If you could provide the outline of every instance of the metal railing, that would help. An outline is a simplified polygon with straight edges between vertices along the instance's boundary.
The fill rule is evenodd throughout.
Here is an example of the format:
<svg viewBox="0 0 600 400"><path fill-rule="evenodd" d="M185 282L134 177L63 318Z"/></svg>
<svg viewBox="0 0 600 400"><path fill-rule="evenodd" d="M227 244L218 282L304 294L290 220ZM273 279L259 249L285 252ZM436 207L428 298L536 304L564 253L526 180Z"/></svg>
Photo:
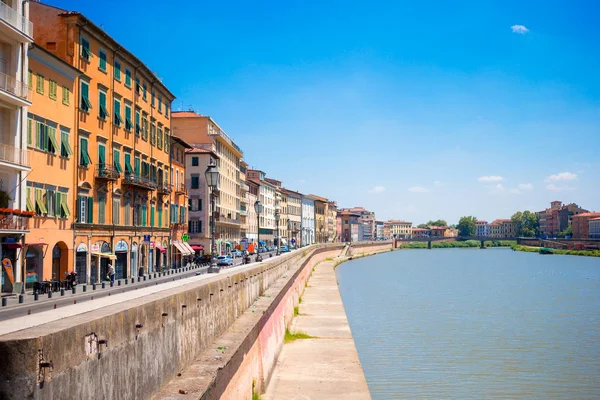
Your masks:
<svg viewBox="0 0 600 400"><path fill-rule="evenodd" d="M155 182L153 182L150 178L138 175L134 173L125 173L123 183L137 186L146 189L151 190L155 190L157 186Z"/></svg>
<svg viewBox="0 0 600 400"><path fill-rule="evenodd" d="M101 179L116 180L120 177L120 173L111 165L105 164L98 164L95 168L95 177Z"/></svg>
<svg viewBox="0 0 600 400"><path fill-rule="evenodd" d="M178 194L186 194L187 192L187 188L186 190L185 184L181 184L177 185L173 185L175 186L175 193Z"/></svg>
<svg viewBox="0 0 600 400"><path fill-rule="evenodd" d="M31 91L27 85L13 77L1 72L0 73L0 89L21 98L26 100L30 100L30 95Z"/></svg>
<svg viewBox="0 0 600 400"><path fill-rule="evenodd" d="M30 218L21 216L13 215L0 215L0 230L12 230L25 231L29 229L28 226Z"/></svg>
<svg viewBox="0 0 600 400"><path fill-rule="evenodd" d="M29 166L27 154L27 150L4 144L0 144L0 161L8 162L11 163L23 166Z"/></svg>
<svg viewBox="0 0 600 400"><path fill-rule="evenodd" d="M0 1L0 19L6 22L22 32L29 37L33 37L33 23L26 18L16 10L10 7L6 4Z"/></svg>
<svg viewBox="0 0 600 400"><path fill-rule="evenodd" d="M169 183L165 183L159 182L157 186L157 191L162 194L170 194L172 191L172 187Z"/></svg>
<svg viewBox="0 0 600 400"><path fill-rule="evenodd" d="M237 219L228 218L223 216L219 216L216 221L218 223L238 224L241 224L241 222L239 218Z"/></svg>

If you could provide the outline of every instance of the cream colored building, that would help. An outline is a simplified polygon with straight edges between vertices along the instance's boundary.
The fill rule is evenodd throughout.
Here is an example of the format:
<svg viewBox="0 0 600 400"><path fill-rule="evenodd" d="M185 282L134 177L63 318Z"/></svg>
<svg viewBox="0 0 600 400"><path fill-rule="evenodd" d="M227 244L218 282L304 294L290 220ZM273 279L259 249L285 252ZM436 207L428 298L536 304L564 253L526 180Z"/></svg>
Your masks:
<svg viewBox="0 0 600 400"><path fill-rule="evenodd" d="M326 223L327 225L327 238L328 242L337 242L337 229L336 225L337 221L337 203L334 201L329 201L327 207Z"/></svg>
<svg viewBox="0 0 600 400"><path fill-rule="evenodd" d="M275 201L278 190L276 186L266 180L266 175L263 171L248 169L247 172L247 180L255 183L259 186L258 197L263 206L263 211L260 217L260 227L259 225L260 240L269 245L273 245L275 226Z"/></svg>
<svg viewBox="0 0 600 400"><path fill-rule="evenodd" d="M253 207L253 203L249 204L248 195L249 187L246 181L246 172L248 164L242 160L240 163L240 222L241 220L240 234L241 238L244 238L248 239L248 215L249 207Z"/></svg>
<svg viewBox="0 0 600 400"><path fill-rule="evenodd" d="M288 234L287 238L289 243L299 246L301 238L300 236L302 217L301 213L302 211L302 194L283 188L281 193L284 193L287 200L286 203L286 210L288 221Z"/></svg>
<svg viewBox="0 0 600 400"><path fill-rule="evenodd" d="M189 111L187 112L172 112L172 128L174 134L196 148L200 148L215 152L218 157L216 161L219 168L219 191L216 203L216 214L217 218L215 232L216 243L218 254L226 254L240 244L242 227L241 213L241 192L240 169L243 152L237 145L219 126L212 118ZM204 181L204 176L200 176L200 180Z"/></svg>
<svg viewBox="0 0 600 400"><path fill-rule="evenodd" d="M408 222L399 220L390 220L385 223L389 228L390 236L398 238L410 238L412 235L412 222Z"/></svg>

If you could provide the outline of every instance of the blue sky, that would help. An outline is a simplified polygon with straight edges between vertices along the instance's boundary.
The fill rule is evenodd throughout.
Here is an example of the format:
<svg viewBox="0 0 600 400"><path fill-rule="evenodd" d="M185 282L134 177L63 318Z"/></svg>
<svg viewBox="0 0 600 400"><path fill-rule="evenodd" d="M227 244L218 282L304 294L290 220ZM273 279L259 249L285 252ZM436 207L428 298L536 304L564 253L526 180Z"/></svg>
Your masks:
<svg viewBox="0 0 600 400"><path fill-rule="evenodd" d="M545 208L552 199L575 202L591 210L600 210L600 26L597 22L600 5L590 1L461 1L377 2L342 1L174 2L169 6L154 0L88 2L57 0L52 5L82 12L143 60L178 97L172 109L193 109L214 118L244 150L246 161L292 189L336 199L340 206L363 206L374 211L379 219L404 219L418 223L439 217L455 223L462 214L489 220L510 216L516 210ZM151 30L139 36L142 26Z"/></svg>

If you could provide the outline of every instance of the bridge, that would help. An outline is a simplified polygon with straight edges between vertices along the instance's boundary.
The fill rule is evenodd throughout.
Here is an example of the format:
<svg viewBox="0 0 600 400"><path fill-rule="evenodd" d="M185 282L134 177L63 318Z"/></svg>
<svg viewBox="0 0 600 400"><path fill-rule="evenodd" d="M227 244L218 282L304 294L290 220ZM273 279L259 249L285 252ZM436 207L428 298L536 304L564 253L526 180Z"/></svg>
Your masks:
<svg viewBox="0 0 600 400"><path fill-rule="evenodd" d="M424 242L428 242L428 249L431 249L431 242L448 241L460 241L473 240L480 241L481 245L480 248L485 249L484 243L487 241L510 240L518 241L520 239L517 237L502 237L502 238L487 236L468 236L446 237L439 237L436 236L432 237L427 237L405 238L397 238L392 241L393 248L398 248L398 243Z"/></svg>

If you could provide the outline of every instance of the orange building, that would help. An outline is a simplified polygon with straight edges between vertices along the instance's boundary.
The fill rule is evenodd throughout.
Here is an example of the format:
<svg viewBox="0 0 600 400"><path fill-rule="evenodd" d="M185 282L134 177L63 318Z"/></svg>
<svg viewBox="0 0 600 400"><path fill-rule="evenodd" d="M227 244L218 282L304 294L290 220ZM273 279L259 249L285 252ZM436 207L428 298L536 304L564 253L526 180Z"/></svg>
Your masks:
<svg viewBox="0 0 600 400"><path fill-rule="evenodd" d="M65 279L65 273L73 270L74 260L73 212L77 193L73 185L76 157L73 151L75 138L74 134L76 101L73 97L75 86L80 72L54 55L34 44L29 50L29 80L36 89L32 95L32 104L29 108L27 124L27 143L29 150L29 158L32 169L28 177L26 192L26 210L37 213L30 224L30 231L26 236L26 263L27 287L31 287L34 281Z"/></svg>
<svg viewBox="0 0 600 400"><path fill-rule="evenodd" d="M75 231L76 269L82 281L97 282L105 278L108 262L113 259L117 278L136 276L138 271L147 273L170 264L170 254L161 250L170 240L169 210L171 202L170 194L158 189L169 182L170 170L170 105L175 97L155 74L134 55L124 48L97 25L78 12L70 12L36 2L30 2L30 16L36 28L34 37L35 43L83 73L74 86L73 101L77 110L71 133L74 143L73 152L77 162L74 180L77 197L74 227Z"/></svg>
<svg viewBox="0 0 600 400"><path fill-rule="evenodd" d="M575 239L588 239L590 231L589 230L589 223L591 219L600 217L600 212L589 212L576 215L572 216L572 237Z"/></svg>

